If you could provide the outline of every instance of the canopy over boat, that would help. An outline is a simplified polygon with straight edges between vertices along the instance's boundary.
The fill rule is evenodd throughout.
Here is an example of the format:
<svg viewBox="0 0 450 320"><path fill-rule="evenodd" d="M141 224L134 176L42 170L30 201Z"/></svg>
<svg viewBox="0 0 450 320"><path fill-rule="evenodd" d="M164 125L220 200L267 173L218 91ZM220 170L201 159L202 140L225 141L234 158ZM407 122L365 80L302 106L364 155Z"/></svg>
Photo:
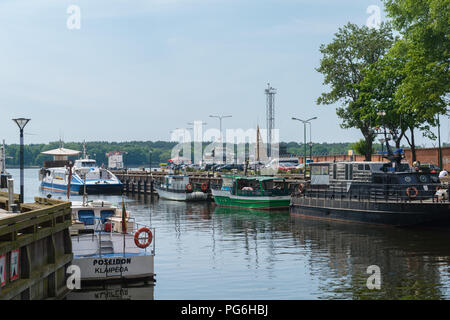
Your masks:
<svg viewBox="0 0 450 320"><path fill-rule="evenodd" d="M80 154L81 152L79 151L68 149L60 147L61 148L40 152L43 154L50 155L54 156L54 160L67 160L67 157L72 156L76 156Z"/></svg>

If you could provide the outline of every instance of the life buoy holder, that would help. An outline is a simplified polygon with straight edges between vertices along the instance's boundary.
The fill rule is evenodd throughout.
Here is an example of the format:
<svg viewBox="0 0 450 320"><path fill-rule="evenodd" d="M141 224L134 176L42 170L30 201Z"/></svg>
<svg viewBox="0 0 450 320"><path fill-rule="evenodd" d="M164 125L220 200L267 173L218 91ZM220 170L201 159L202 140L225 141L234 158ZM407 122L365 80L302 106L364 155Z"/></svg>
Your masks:
<svg viewBox="0 0 450 320"><path fill-rule="evenodd" d="M186 190L188 191L192 191L193 189L193 185L191 183L187 183L189 184L186 184Z"/></svg>
<svg viewBox="0 0 450 320"><path fill-rule="evenodd" d="M202 183L201 185L201 189L202 191L206 191L208 187L206 183Z"/></svg>
<svg viewBox="0 0 450 320"><path fill-rule="evenodd" d="M136 246L143 249L148 247L152 241L152 233L149 228L146 227L142 227L135 233L134 237L134 241ZM141 242L139 237L142 232L143 234L143 232L147 233L147 241L144 243Z"/></svg>
<svg viewBox="0 0 450 320"><path fill-rule="evenodd" d="M419 193L418 189L415 187L409 187L406 189L406 193L409 198L412 199L417 197ZM414 192L412 195L411 191L415 191Z"/></svg>

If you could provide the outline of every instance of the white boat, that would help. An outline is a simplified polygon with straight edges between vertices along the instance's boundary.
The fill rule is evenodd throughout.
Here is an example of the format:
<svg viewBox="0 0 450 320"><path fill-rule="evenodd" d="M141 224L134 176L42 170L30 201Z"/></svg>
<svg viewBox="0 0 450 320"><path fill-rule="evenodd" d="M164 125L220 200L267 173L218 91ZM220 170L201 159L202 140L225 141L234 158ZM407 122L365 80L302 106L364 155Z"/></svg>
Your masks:
<svg viewBox="0 0 450 320"><path fill-rule="evenodd" d="M6 170L6 153L5 142L3 139L3 143L1 147L0 145L0 189L5 188L7 188L7 180L11 178L11 176Z"/></svg>
<svg viewBox="0 0 450 320"><path fill-rule="evenodd" d="M70 193L84 194L85 191L88 194L120 193L122 190L122 184L118 178L107 169L98 167L94 159L89 159L84 148L83 157L75 161L72 167L72 162L67 160L69 156L75 156L81 153L75 150L66 149L62 147L44 152L42 154L53 155L54 161L46 161L39 174L39 178L41 182L41 188L54 191L67 192L70 187Z"/></svg>
<svg viewBox="0 0 450 320"><path fill-rule="evenodd" d="M201 185L200 190L196 189L190 181L188 176L178 175L166 175L163 183L155 186L155 190L156 189L160 198L171 200L182 201L200 201L207 200L208 196L207 191L208 187L205 183Z"/></svg>
<svg viewBox="0 0 450 320"><path fill-rule="evenodd" d="M72 241L72 250L74 255L73 264L80 267L82 281L107 281L123 279L130 280L154 280L155 230L151 227L136 223L126 210L126 231L122 230L122 209L106 201L97 200L88 202L72 202L72 215L73 223L70 229Z"/></svg>

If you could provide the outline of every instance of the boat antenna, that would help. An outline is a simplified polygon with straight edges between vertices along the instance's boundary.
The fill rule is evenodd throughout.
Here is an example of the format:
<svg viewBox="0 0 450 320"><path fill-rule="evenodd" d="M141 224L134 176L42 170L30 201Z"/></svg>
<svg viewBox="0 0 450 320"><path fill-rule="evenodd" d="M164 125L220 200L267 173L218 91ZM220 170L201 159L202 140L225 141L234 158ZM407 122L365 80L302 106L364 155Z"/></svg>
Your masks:
<svg viewBox="0 0 450 320"><path fill-rule="evenodd" d="M84 139L83 144L83 159L87 159L86 148L86 143Z"/></svg>

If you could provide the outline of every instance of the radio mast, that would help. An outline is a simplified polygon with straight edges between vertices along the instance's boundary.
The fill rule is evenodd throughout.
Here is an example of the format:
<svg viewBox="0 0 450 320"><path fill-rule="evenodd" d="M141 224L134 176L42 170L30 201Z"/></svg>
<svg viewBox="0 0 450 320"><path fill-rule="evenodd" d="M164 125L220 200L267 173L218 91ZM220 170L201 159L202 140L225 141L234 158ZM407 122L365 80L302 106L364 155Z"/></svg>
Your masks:
<svg viewBox="0 0 450 320"><path fill-rule="evenodd" d="M267 89L265 89L266 99L266 108L267 130L267 155L270 159L272 156L272 150L271 150L273 134L272 131L275 127L275 95L277 91L276 89L271 87L269 82L267 85Z"/></svg>

